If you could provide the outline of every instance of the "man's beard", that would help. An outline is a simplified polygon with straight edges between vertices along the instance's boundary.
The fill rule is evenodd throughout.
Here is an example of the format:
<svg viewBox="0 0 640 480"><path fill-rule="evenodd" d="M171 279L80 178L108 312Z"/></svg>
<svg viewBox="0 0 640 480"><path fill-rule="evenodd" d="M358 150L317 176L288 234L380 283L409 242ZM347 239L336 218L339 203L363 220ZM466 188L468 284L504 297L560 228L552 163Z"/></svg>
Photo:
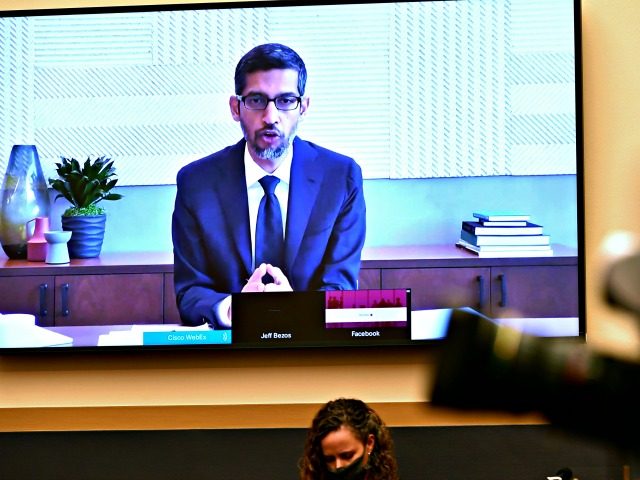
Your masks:
<svg viewBox="0 0 640 480"><path fill-rule="evenodd" d="M287 153L292 144L293 140L297 133L297 124L293 126L289 136L285 137L281 137L281 141L280 145L273 147L261 148L258 144L258 137L261 132L257 131L253 139L248 138L247 130L243 122L240 121L241 128L244 136L251 150L261 159L265 161L274 161L279 159ZM270 129L268 126L266 129Z"/></svg>

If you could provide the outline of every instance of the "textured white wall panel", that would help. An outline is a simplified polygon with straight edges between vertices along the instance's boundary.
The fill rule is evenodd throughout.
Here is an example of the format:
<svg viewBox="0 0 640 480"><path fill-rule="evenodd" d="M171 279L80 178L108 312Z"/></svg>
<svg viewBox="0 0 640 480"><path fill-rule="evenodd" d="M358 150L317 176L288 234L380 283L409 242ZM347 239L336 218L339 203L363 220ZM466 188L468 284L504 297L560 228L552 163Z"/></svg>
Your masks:
<svg viewBox="0 0 640 480"><path fill-rule="evenodd" d="M257 44L271 41L288 44L301 54L309 70L308 91L312 105L299 133L304 138L355 157L367 178L413 178L576 173L573 35L570 0L558 9L558 0L536 2L471 0L455 2L415 2L391 4L247 8L48 16L0 19L0 94L4 113L0 122L0 172L4 170L13 143L36 143L47 176L52 176L54 163L62 155L83 158L104 154L114 158L123 185L171 184L179 167L240 139L240 128L230 117L227 100L233 92L233 73L240 56Z"/></svg>
<svg viewBox="0 0 640 480"><path fill-rule="evenodd" d="M29 144L33 142L34 131L33 122L34 116L32 100L34 96L33 44L30 40L33 36L33 24L29 20L21 18L5 18L0 21L0 143L0 172L4 173L6 169L10 152L13 144Z"/></svg>

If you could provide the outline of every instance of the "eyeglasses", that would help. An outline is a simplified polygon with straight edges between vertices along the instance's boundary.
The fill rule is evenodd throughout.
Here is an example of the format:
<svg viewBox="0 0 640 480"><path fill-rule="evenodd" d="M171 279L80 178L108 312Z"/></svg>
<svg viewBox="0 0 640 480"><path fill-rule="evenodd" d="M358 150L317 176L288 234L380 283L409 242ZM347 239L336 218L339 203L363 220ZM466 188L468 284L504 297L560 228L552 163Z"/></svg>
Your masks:
<svg viewBox="0 0 640 480"><path fill-rule="evenodd" d="M300 104L302 97L291 95L281 95L274 98L270 98L261 94L249 94L251 95L244 96L236 95L236 98L243 103L246 109L254 111L258 111L265 110L270 102L273 102L276 108L281 111L291 111L297 109Z"/></svg>

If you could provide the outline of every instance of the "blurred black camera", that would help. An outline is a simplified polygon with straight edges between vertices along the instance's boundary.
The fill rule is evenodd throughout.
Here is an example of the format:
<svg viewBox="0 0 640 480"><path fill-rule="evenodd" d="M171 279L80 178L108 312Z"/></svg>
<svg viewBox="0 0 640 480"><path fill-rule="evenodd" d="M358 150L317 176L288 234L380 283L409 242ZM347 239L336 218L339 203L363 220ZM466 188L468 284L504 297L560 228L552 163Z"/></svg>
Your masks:
<svg viewBox="0 0 640 480"><path fill-rule="evenodd" d="M453 310L437 366L435 380L431 392L431 404L469 410L497 410L515 413L536 412L543 414L552 426L603 441L637 457L640 451L640 362L619 358L590 348L581 340L544 338L527 334L468 309ZM640 254L620 259L612 264L606 274L604 296L610 305L631 313L640 321ZM567 480L574 477L570 469L561 469L556 475L548 478Z"/></svg>
<svg viewBox="0 0 640 480"><path fill-rule="evenodd" d="M463 409L501 410L515 413L540 412L554 425L609 441L621 447L637 450L640 445L640 437L637 433L640 423L640 364L626 361L590 350L585 343L537 337L503 325L484 316L465 310L454 310L450 319L447 336L437 365L435 381L431 393L432 404Z"/></svg>

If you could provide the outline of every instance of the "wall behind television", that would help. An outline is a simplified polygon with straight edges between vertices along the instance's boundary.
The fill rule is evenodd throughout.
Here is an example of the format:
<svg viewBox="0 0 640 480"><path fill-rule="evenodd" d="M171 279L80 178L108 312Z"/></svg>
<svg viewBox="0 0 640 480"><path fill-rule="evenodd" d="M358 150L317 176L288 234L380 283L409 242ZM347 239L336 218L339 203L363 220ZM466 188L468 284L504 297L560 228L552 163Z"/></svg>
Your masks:
<svg viewBox="0 0 640 480"><path fill-rule="evenodd" d="M575 175L549 175L545 176L493 176L489 177L385 180L365 180L365 194L367 205L367 235L365 247L392 245L439 244L454 244L459 237L461 221L473 219L472 212L482 209L499 209L505 205L513 209L532 213L532 221L543 225L545 233L550 234L552 242L575 247L577 243L576 220L578 214L575 207L576 189ZM105 234L104 251L137 251L141 250L168 251L172 249L170 230L171 216L175 194L175 185L123 187L116 189L126 197L118 202L104 202L108 217L108 227ZM55 229L59 224L61 212L69 205L59 201L55 203L52 218ZM567 207L559 210L553 205L562 205Z"/></svg>
<svg viewBox="0 0 640 480"><path fill-rule="evenodd" d="M365 178L435 178L501 175L546 175L576 173L575 96L573 1L537 2L514 0L507 2L403 2L360 5L331 5L125 12L96 15L61 15L3 18L0 22L2 68L6 73L0 99L7 107L0 134L0 169L4 169L9 148L13 143L36 143L46 176L53 174L53 165L60 155L80 157L97 152L115 158L122 186L173 184L178 167L238 140L238 127L230 119L227 106L236 61L253 45L275 40L294 47L304 59L310 74L304 96L311 96L311 109L300 129L301 136L358 159Z"/></svg>
<svg viewBox="0 0 640 480"><path fill-rule="evenodd" d="M388 352L331 351L331 355L317 351L276 351L179 354L5 357L0 358L0 410L34 406L34 428L45 428L52 423L50 407L129 407L214 405L222 407L247 404L280 405L299 403L320 403L339 395L354 395L371 402L396 402L409 405L427 400L427 386L433 370L433 355L415 350L392 350ZM637 232L640 204L637 200L639 140L636 127L640 118L640 73L635 57L640 45L635 19L640 16L640 4L634 0L583 0L586 211L589 341L604 346L614 343L631 351L638 346L634 332L622 317L605 308L601 300L599 278L603 263L599 250L602 240L613 230L621 229ZM129 244L164 250L168 245L167 220L150 223L139 221L146 212L134 213L137 205L151 209L152 214L166 219L173 200L171 187L127 187L124 192L129 200L110 206L110 236L117 230L120 238L107 237L107 249L118 250ZM119 4L115 1L29 0L17 4L12 0L0 0L0 9L31 8ZM409 228L417 228L416 237L448 242L458 226L449 225L434 229L426 222L415 224L407 209L400 220ZM442 216L461 218L469 215L476 202L471 192L468 198L454 213L442 211ZM440 212L437 181L420 193L433 202L433 212ZM157 418L158 425L171 424L170 414L181 415L169 409ZM375 242L384 245L389 239L380 231ZM238 422L251 426L257 422L249 416ZM558 225L553 229L564 242L562 226ZM407 407L408 421L419 414ZM543 218L540 223L553 226L553 219ZM366 188L371 192L379 186L369 182ZM273 419L276 425L287 424L286 419ZM154 199L152 207L146 203L149 192ZM370 209L387 207L373 203ZM576 240L567 237L566 244Z"/></svg>

